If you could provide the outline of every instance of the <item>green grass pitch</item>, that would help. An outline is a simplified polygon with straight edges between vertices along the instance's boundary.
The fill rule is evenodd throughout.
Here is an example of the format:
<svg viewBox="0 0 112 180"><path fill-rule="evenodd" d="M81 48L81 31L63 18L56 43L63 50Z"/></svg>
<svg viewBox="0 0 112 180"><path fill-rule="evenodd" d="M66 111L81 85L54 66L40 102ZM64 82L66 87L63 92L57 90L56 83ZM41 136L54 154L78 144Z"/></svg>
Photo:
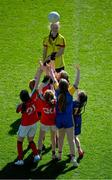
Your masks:
<svg viewBox="0 0 112 180"><path fill-rule="evenodd" d="M70 179L112 179L112 139L112 126L111 109L112 105L111 101L112 83L112 1L110 0L39 0L0 0L0 70L0 178L3 179ZM28 167L20 168L16 168L13 163L17 156L16 147L16 139L17 121L20 117L15 111L16 106L19 102L19 93L21 89L28 89L28 81L33 78L35 73L39 58L42 58L42 45L43 37L49 33L47 16L50 11L59 11L61 18L61 27L60 32L66 39L67 45L65 51L65 57L66 69L70 76L71 83L73 82L75 71L73 64L79 63L81 71L80 89L84 89L88 95L88 103L85 114L83 116L82 133L80 138L85 154L84 158L80 163L77 169L72 168L68 161L69 148L66 139L64 144L63 159L58 164L50 163L51 157L51 150L43 156L43 160L39 162L37 170L35 172L31 172ZM46 146L49 147L50 138L48 133L46 140ZM24 142L24 149L27 145L27 141ZM30 155L31 151L26 154L26 158ZM35 142L38 138L38 133L35 139Z"/></svg>

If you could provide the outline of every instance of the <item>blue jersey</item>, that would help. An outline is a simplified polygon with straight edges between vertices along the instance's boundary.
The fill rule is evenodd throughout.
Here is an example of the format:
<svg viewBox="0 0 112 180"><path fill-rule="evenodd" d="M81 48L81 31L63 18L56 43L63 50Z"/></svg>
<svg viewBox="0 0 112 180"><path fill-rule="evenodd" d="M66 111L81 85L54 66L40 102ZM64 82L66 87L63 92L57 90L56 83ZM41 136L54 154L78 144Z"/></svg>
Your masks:
<svg viewBox="0 0 112 180"><path fill-rule="evenodd" d="M58 97L60 93L60 91L58 88L56 91L57 104L56 102L56 124L57 128L68 128L73 127L73 96L68 92L66 92L66 107L64 111L65 112L61 112L59 108Z"/></svg>
<svg viewBox="0 0 112 180"><path fill-rule="evenodd" d="M81 134L81 129L82 121L82 117L80 113L78 114L76 113L75 115L75 111L78 107L79 108L80 105L78 101L73 101L73 116L75 128L74 129L74 134L77 135Z"/></svg>

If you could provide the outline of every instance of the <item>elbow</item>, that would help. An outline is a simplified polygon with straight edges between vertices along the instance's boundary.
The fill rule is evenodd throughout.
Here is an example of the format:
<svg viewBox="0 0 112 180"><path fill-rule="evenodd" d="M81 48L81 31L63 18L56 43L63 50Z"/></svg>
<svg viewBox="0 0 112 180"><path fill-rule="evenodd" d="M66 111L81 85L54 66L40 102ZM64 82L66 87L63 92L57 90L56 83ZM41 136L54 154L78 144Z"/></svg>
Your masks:
<svg viewBox="0 0 112 180"><path fill-rule="evenodd" d="M75 83L74 85L75 89L78 89L78 84L80 83Z"/></svg>
<svg viewBox="0 0 112 180"><path fill-rule="evenodd" d="M77 90L78 89L79 81L78 79L76 82L75 80L74 86Z"/></svg>

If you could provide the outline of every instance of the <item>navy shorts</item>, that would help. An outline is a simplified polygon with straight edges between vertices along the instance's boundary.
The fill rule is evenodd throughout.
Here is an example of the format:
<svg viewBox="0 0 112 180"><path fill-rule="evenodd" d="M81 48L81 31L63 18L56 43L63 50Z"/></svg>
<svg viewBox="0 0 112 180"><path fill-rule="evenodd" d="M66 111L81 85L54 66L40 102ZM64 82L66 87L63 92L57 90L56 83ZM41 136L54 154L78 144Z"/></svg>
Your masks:
<svg viewBox="0 0 112 180"><path fill-rule="evenodd" d="M74 124L75 122L74 134L77 135L81 134L81 131L82 119L81 115L77 115L79 116L74 116Z"/></svg>
<svg viewBox="0 0 112 180"><path fill-rule="evenodd" d="M72 118L68 119L64 118L63 120L60 116L60 118L56 118L56 126L58 129L65 128L69 128L73 127L73 119Z"/></svg>

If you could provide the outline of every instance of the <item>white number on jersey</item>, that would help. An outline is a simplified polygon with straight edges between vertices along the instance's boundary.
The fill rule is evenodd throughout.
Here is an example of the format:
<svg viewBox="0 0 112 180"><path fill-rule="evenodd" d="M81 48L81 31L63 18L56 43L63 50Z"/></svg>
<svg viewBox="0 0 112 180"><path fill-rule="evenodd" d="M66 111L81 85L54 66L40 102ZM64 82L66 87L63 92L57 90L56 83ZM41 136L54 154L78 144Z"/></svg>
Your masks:
<svg viewBox="0 0 112 180"><path fill-rule="evenodd" d="M28 115L31 115L36 109L35 105L31 105L33 106L27 108L27 111L26 111Z"/></svg>
<svg viewBox="0 0 112 180"><path fill-rule="evenodd" d="M47 114L53 114L54 113L54 109L52 108L43 108L44 113Z"/></svg>

